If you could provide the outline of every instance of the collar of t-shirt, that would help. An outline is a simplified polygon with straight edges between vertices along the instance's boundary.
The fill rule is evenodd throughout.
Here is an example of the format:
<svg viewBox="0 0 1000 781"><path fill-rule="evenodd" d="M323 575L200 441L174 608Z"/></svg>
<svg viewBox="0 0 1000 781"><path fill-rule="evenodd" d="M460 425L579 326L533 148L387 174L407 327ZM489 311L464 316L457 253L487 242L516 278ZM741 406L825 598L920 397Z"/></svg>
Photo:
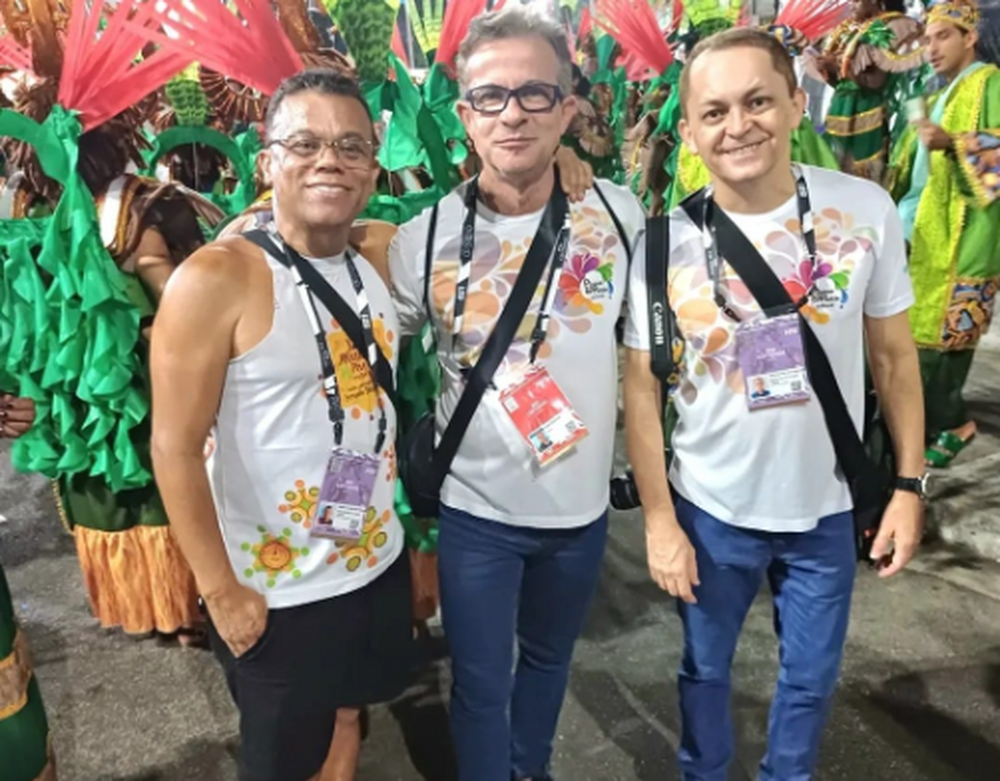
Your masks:
<svg viewBox="0 0 1000 781"><path fill-rule="evenodd" d="M530 225L540 222L541 218L544 214L545 208L533 212L516 215L507 215L494 211L486 206L480 198L477 204L476 214L477 220L481 219L485 222L492 225L503 225L507 226Z"/></svg>
<svg viewBox="0 0 1000 781"><path fill-rule="evenodd" d="M798 220L796 196L794 195L785 202L776 208L765 213L738 213L727 210L722 211L752 240L754 239L750 234L755 228L768 223L775 223L784 224L790 219Z"/></svg>

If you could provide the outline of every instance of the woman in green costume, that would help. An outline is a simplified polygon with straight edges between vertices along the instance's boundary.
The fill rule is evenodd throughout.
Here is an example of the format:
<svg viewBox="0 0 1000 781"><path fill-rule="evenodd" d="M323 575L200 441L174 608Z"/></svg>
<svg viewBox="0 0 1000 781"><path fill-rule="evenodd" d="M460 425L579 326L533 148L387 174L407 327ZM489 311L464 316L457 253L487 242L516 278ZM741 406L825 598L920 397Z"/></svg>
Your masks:
<svg viewBox="0 0 1000 781"><path fill-rule="evenodd" d="M903 0L855 0L853 15L834 30L827 39L823 54L814 61L817 69L835 91L826 119L826 138L836 154L842 171L882 183L887 168L890 140L890 101L898 76L921 66L924 60L923 50L916 47L922 32L920 24L906 16Z"/></svg>
<svg viewBox="0 0 1000 781"><path fill-rule="evenodd" d="M6 297L1 306L13 335L2 354L3 387L35 400L39 420L12 449L15 468L54 477L62 517L74 536L91 607L101 624L136 635L177 633L200 624L194 580L171 535L151 472L144 332L155 309L155 301L176 264L205 241L201 225L222 219L220 210L182 188L125 174L128 164L142 165L142 124L151 105L146 99L172 74L167 70L145 69L146 79L134 77L136 51L110 52L99 43L121 34L125 16L109 17L103 9L75 2L68 23L57 0L30 0L22 10L5 8L5 21L15 41L30 51L33 72L16 91L13 111L3 114L3 151L27 198L13 201L4 223L13 238L2 247ZM101 38L89 40L81 30L91 13L108 25ZM90 70L98 60L105 66L100 85ZM41 210L48 218L25 219ZM65 52L67 40L80 48Z"/></svg>
<svg viewBox="0 0 1000 781"><path fill-rule="evenodd" d="M927 15L928 50L934 70L948 80L947 87L929 98L929 117L915 121L896 149L893 160L893 194L899 204L910 249L910 271L917 301L910 311L911 323L920 354L929 442L926 458L930 466L946 467L977 433L961 394L980 338L990 328L1000 274L1000 68L977 60L975 50L980 13L972 0L956 0L932 5Z"/></svg>

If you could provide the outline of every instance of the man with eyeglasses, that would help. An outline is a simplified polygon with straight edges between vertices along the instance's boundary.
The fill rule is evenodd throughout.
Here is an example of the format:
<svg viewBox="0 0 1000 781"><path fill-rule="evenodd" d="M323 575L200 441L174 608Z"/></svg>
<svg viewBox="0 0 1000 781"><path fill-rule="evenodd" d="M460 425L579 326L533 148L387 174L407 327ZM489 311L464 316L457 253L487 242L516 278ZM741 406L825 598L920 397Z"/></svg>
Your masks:
<svg viewBox="0 0 1000 781"><path fill-rule="evenodd" d="M341 713L398 696L408 680L412 649L410 579L402 529L394 510L396 421L392 377L398 353L399 327L384 272L347 246L351 226L373 192L377 171L372 120L356 82L334 71L316 70L290 77L275 93L268 108L263 163L273 184L273 220L264 228L208 245L185 262L167 287L152 336L153 455L157 478L176 537L195 574L211 620L211 638L240 712L242 781L347 781L355 776L358 740L343 741ZM206 470L203 447L210 433L215 445Z"/></svg>
<svg viewBox="0 0 1000 781"><path fill-rule="evenodd" d="M631 245L645 218L641 207L629 192L603 181L567 208L554 154L574 114L570 55L561 26L515 6L474 19L457 58L463 98L457 109L482 163L482 174L400 229L389 250L391 279L403 334L416 335L430 318L436 335L443 382L435 428L444 433L490 337L523 276L530 304L463 436L441 491L439 562L443 620L452 658L451 723L460 781L548 780L553 737L567 684L572 652L596 587L607 534L608 483L612 465L617 383L615 326L621 312Z"/></svg>

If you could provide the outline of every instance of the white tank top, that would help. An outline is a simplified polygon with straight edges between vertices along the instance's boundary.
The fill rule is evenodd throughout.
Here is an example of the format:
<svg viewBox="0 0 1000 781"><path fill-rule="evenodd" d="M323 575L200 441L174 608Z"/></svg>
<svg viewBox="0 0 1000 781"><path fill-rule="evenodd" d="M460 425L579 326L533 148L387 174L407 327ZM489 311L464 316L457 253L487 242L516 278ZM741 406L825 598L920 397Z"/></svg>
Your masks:
<svg viewBox="0 0 1000 781"><path fill-rule="evenodd" d="M357 590L374 580L399 556L404 546L403 530L393 508L397 470L395 452L396 418L392 404L383 392L388 428L377 479L360 541L345 543L310 536L323 477L335 438L323 390L318 349L291 272L279 262L267 256L273 279L274 308L272 329L258 345L230 362L214 431L215 448L207 464L218 517L232 566L241 582L265 595L270 608L284 608L313 602ZM318 299L316 305L326 330L346 416L343 447L371 453L375 446L379 416L375 384L364 360ZM398 360L399 324L386 287L369 262L353 253L371 307L375 338L395 369ZM343 255L312 263L353 309L358 305Z"/></svg>

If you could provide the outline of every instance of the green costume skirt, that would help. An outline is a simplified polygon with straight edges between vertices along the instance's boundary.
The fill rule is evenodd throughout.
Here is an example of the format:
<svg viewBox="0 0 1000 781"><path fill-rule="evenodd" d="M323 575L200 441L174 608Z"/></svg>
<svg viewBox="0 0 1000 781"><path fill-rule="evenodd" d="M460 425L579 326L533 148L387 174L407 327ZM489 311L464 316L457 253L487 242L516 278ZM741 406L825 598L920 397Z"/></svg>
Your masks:
<svg viewBox="0 0 1000 781"><path fill-rule="evenodd" d="M946 351L919 349L919 358L924 394L926 432L927 442L935 442L942 432L956 429L969 422L970 418L962 392L974 359L974 350Z"/></svg>
<svg viewBox="0 0 1000 781"><path fill-rule="evenodd" d="M825 137L837 156L842 170L880 183L885 175L888 151L888 116L883 92L862 89L851 82L842 82L836 89L827 115Z"/></svg>
<svg viewBox="0 0 1000 781"><path fill-rule="evenodd" d="M15 621L10 593L2 568L0 568L0 781L34 781L38 779L55 780L54 764L49 755L48 727L38 685L32 670L25 638Z"/></svg>

